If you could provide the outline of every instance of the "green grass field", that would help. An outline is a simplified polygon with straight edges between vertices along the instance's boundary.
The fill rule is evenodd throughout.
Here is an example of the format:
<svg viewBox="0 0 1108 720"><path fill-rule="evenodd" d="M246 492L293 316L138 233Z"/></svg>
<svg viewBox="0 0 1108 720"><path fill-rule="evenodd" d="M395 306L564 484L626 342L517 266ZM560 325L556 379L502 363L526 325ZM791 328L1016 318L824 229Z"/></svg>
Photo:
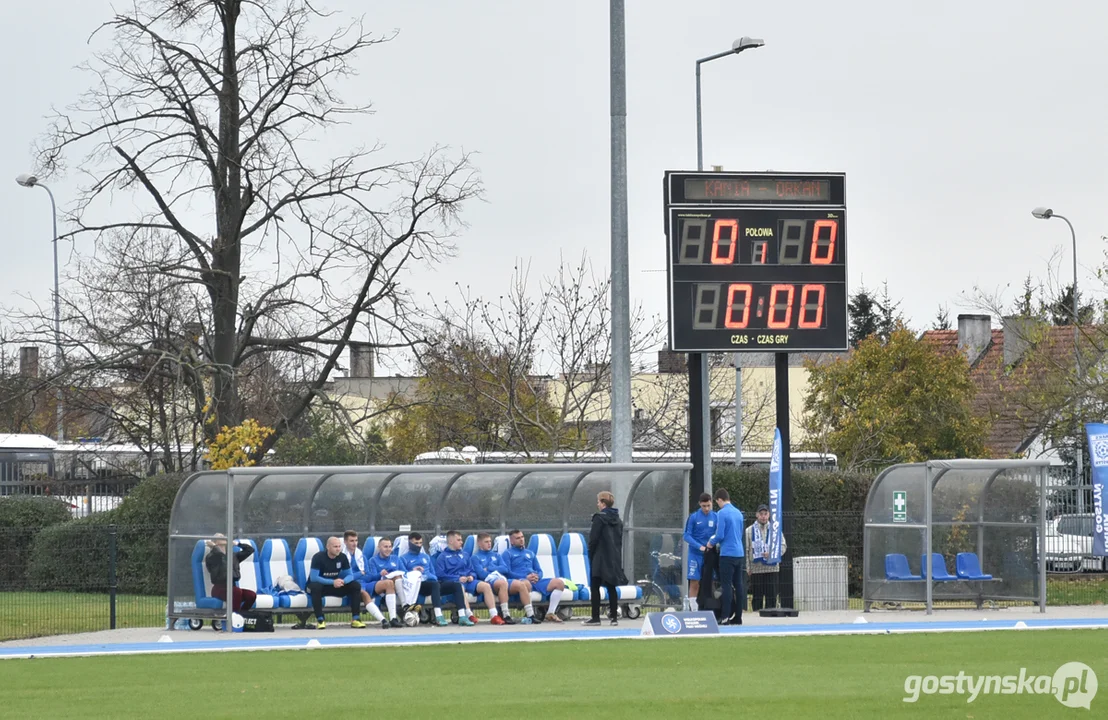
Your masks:
<svg viewBox="0 0 1108 720"><path fill-rule="evenodd" d="M0 641L54 635L109 629L109 607L107 594L4 592L0 594ZM1108 605L1108 574L1082 574L1070 576L1059 575L1048 578L1047 606L1076 605ZM117 628L159 627L164 624L165 598L121 595L117 599ZM851 598L848 605L850 610L863 610L861 598ZM946 603L945 607L974 607L972 603ZM923 605L905 604L905 608L915 608Z"/></svg>
<svg viewBox="0 0 1108 720"><path fill-rule="evenodd" d="M93 631L109 629L110 608L108 594L82 594L58 592L46 593L24 592L0 592L0 641L6 640ZM164 626L166 601L164 597L119 595L116 601L117 628L146 627Z"/></svg>
<svg viewBox="0 0 1108 720"><path fill-rule="evenodd" d="M1029 674L1052 675L1064 662L1082 661L1099 673L1104 690L1092 704L1092 716L1099 716L1108 704L1108 630L819 637L567 642L50 659L0 661L4 690L0 716L15 718L46 717L84 718L367 717L383 711L427 719L476 713L481 719L556 717L619 718L758 717L770 720L813 717L825 719L898 716L936 718L1051 718L1084 711L1066 709L1052 695L982 695L969 705L964 696L923 695L913 704L903 702L906 675L1008 675L1027 667ZM416 703L400 712L395 703L406 697Z"/></svg>

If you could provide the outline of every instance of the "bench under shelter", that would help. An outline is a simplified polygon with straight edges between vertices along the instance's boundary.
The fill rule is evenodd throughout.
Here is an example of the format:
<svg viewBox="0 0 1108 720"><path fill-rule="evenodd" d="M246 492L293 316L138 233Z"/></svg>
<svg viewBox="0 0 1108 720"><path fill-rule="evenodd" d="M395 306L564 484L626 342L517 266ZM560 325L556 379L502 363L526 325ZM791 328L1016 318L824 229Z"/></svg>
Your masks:
<svg viewBox="0 0 1108 720"><path fill-rule="evenodd" d="M1048 460L1001 460L953 459L894 465L881 472L870 488L865 506L863 607L868 613L874 605L923 604L930 615L934 607L965 607L969 602L980 609L985 602L1034 603L1045 613L1046 599L1045 545Z"/></svg>
<svg viewBox="0 0 1108 720"><path fill-rule="evenodd" d="M659 552L658 547L683 548L681 537L688 512L689 463L557 464L288 467L252 467L196 473L185 480L175 498L169 522L168 613L171 628L177 619L188 619L196 628L206 620L230 619L225 602L211 596L211 582L204 565L205 542L219 533L254 546L254 556L242 567L240 586L259 593L256 610L293 614L306 612L310 605L307 596L272 592L280 576L291 576L302 589L311 556L323 547L327 537L355 529L367 556L380 536L405 540L409 531L421 532L430 550L430 540L452 529L462 532L470 549L476 532L505 536L511 529L523 529L546 575L572 579L580 589L560 604L567 609L590 602L587 585L587 538L599 491L612 490L624 524L624 568L630 585L618 589L624 613L637 617L643 604L643 592L660 573L682 577L686 557ZM346 599L324 598L327 611L340 610ZM544 599L534 597L537 612Z"/></svg>

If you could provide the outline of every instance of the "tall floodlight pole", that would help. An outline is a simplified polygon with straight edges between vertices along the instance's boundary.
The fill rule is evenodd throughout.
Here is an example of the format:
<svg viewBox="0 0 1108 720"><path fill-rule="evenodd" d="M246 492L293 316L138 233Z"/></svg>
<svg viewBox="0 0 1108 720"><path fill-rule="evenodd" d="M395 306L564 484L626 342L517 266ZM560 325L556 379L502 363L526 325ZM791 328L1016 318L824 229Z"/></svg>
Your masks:
<svg viewBox="0 0 1108 720"><path fill-rule="evenodd" d="M1066 217L1054 213L1050 208L1039 207L1031 211L1034 217L1040 219L1058 218L1064 220L1071 231L1073 270L1072 305L1075 363L1077 375L1078 398L1077 407L1081 409L1080 383L1082 370L1079 349L1079 314L1077 254L1076 235L1072 224ZM1078 432L1079 441L1076 456L1076 480L1078 499L1078 512L1084 512L1084 492L1081 488L1083 481L1083 461L1084 443L1081 439L1082 433L1079 425Z"/></svg>
<svg viewBox="0 0 1108 720"><path fill-rule="evenodd" d="M53 245L54 299L53 307L54 313L55 357L55 373L60 373L62 365L62 357L60 337L60 304L57 217L55 199L49 188L43 184L34 175L22 174L16 178L16 182L23 187L40 187L47 191L51 205L53 229L52 239ZM57 442L61 443L64 439L64 399L60 381L56 388L56 426Z"/></svg>
<svg viewBox="0 0 1108 720"><path fill-rule="evenodd" d="M632 459L632 419L631 398L628 223L627 190L626 91L624 0L610 0L610 104L611 282L610 286L611 298L611 461L615 463L630 463Z"/></svg>
<svg viewBox="0 0 1108 720"><path fill-rule="evenodd" d="M688 360L689 386L689 417L690 451L693 468L692 473L691 494L696 497L702 492L712 492L711 467L711 436L709 355L705 353L689 353ZM733 43L730 50L698 59L695 64L696 94L696 132L697 170L703 170L703 159L701 69L702 64L725 57L738 54L745 50L764 46L764 40L744 36ZM741 442L739 427L741 408L741 370L736 362L737 385L736 392L736 443Z"/></svg>

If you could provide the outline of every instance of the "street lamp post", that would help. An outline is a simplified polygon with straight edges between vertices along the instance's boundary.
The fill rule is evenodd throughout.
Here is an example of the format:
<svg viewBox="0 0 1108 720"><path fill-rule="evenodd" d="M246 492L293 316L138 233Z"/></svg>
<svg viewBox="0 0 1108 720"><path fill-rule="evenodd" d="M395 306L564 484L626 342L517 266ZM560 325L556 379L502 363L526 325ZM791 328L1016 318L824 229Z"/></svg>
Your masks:
<svg viewBox="0 0 1108 720"><path fill-rule="evenodd" d="M47 191L51 204L53 231L52 237L53 251L54 293L54 303L55 371L60 373L62 364L62 357L60 337L60 303L57 216L55 199L50 189L33 175L21 174L16 178L16 182L23 187L40 187ZM62 389L59 381L56 390L56 426L57 442L61 443L64 439L64 402Z"/></svg>
<svg viewBox="0 0 1108 720"><path fill-rule="evenodd" d="M1065 221L1071 232L1073 269L1072 304L1075 362L1078 384L1078 397L1077 408L1081 408L1080 383L1082 369L1078 343L1079 339L1079 315L1077 253L1076 236L1072 223L1064 216L1056 214L1050 208L1038 207L1031 212L1036 219L1044 219L1059 218ZM1081 487L1083 483L1083 461L1084 443L1080 440L1076 458L1078 505L1078 512L1084 512L1084 495ZM1079 426L1078 437L1082 437Z"/></svg>
<svg viewBox="0 0 1108 720"><path fill-rule="evenodd" d="M711 428L710 381L707 353L690 353L688 359L689 387L689 424L691 444L690 451L693 467L693 496L712 491L711 468ZM702 109L701 96L701 64L739 53L745 50L764 46L764 40L745 36L733 42L731 50L714 54L697 60L695 64L696 92L696 132L697 170L703 170ZM742 373L741 366L736 360L736 399L735 403L736 443L736 464L741 460L741 405Z"/></svg>

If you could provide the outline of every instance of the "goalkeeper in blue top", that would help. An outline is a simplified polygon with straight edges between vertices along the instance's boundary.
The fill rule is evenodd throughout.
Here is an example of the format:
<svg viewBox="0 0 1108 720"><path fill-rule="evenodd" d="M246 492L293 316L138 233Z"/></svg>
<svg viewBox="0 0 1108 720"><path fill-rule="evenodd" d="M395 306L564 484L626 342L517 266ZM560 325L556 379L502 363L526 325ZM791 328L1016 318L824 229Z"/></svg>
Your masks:
<svg viewBox="0 0 1108 720"><path fill-rule="evenodd" d="M701 570L704 560L703 555L709 540L715 532L718 521L717 513L712 510L712 496L707 493L701 493L699 500L700 509L692 513L687 520L683 537L688 546L688 553L689 557L687 575L689 582L689 591L688 595L689 609L693 611L698 610L697 599L700 590Z"/></svg>
<svg viewBox="0 0 1108 720"><path fill-rule="evenodd" d="M519 529L509 532L510 545L500 556L502 572L511 580L525 581L535 590L541 594L549 594L549 604L545 619L551 622L558 623L564 622L555 613L565 588L563 580L559 578L543 578L542 571L535 553L526 548L524 533ZM529 591L525 595L521 593L520 598L524 605L525 616L522 621L524 625L538 622L536 621Z"/></svg>

